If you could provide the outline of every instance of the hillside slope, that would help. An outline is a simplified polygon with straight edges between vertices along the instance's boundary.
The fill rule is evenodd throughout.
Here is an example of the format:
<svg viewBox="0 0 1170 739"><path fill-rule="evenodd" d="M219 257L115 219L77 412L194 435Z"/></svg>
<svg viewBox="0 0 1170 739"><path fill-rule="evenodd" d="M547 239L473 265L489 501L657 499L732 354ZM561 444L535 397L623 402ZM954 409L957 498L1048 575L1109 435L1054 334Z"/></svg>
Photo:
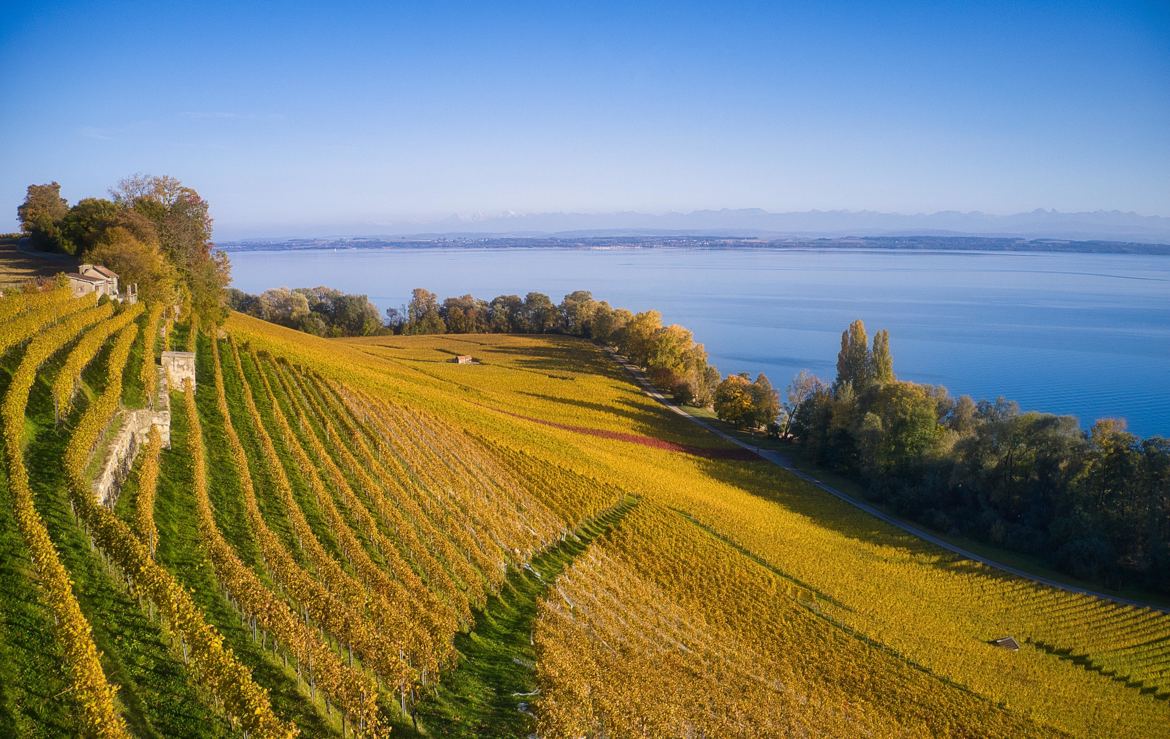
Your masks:
<svg viewBox="0 0 1170 739"><path fill-rule="evenodd" d="M4 431L0 530L0 735L51 736L77 732L110 736L465 735L756 736L774 734L1158 735L1170 726L1170 617L1062 593L997 574L885 526L767 465L742 458L724 442L663 412L597 349L581 341L549 337L479 336L322 340L234 314L222 335L172 330L168 339L197 351L195 386L170 386L170 448L151 438L112 507L97 505L90 484L126 411L150 402L161 327L159 310L120 309L50 292L0 299L0 378ZM1017 653L990 646L987 641L1010 633L1023 644ZM479 364L453 365L452 354L472 354Z"/></svg>

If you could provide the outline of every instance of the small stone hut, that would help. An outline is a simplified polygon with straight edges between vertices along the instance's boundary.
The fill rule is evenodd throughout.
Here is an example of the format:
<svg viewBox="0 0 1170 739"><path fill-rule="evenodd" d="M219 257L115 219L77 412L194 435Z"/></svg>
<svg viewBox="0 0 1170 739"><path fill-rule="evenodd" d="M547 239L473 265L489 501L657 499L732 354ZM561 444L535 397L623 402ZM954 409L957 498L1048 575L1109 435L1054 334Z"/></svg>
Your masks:
<svg viewBox="0 0 1170 739"><path fill-rule="evenodd" d="M170 377L170 381L175 388L182 388L186 379L190 379L193 386L196 381L196 356L194 352L178 351L164 351L161 356L161 362L164 372Z"/></svg>
<svg viewBox="0 0 1170 739"><path fill-rule="evenodd" d="M473 364L473 358L469 355L457 355L452 361L458 364Z"/></svg>

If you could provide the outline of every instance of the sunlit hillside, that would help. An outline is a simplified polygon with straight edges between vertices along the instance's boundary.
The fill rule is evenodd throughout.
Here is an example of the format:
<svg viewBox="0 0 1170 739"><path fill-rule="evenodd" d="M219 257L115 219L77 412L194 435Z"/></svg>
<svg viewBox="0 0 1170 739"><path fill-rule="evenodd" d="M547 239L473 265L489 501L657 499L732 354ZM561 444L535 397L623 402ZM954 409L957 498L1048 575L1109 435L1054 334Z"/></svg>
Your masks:
<svg viewBox="0 0 1170 739"><path fill-rule="evenodd" d="M15 736L338 735L543 736L1170 735L1170 615L1037 586L958 558L887 526L665 411L598 347L574 338L498 335L320 339L237 314L214 333L153 310L75 298L62 290L0 298L0 387L4 438L0 514L0 734ZM156 414L169 405L169 448L157 426L142 444L119 494L102 506L92 487L133 410ZM157 377L158 355L166 349L195 351L195 383ZM1014 652L989 643L1005 635L1018 640Z"/></svg>

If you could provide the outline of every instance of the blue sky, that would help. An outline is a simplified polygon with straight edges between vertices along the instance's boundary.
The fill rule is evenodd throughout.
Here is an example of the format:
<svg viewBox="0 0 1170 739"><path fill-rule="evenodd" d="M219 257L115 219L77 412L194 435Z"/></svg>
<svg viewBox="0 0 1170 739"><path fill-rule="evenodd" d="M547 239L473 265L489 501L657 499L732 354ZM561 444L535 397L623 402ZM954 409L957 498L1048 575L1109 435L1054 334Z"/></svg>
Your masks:
<svg viewBox="0 0 1170 739"><path fill-rule="evenodd" d="M377 231L380 224L473 213L637 210L654 212L714 208L1024 211L1116 209L1170 215L1170 3L827 3L522 3L216 4L34 2L0 8L0 209L0 231L9 229L27 183L59 180L68 199L101 194L118 178L137 171L175 175L211 200L219 237Z"/></svg>

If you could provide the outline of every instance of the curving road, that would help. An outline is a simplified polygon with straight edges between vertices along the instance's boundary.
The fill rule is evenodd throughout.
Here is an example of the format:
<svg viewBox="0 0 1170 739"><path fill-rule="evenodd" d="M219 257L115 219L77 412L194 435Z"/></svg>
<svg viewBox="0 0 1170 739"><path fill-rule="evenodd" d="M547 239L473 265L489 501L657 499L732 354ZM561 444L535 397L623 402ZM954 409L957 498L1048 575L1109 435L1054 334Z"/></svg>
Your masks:
<svg viewBox="0 0 1170 739"><path fill-rule="evenodd" d="M626 370L647 395L658 401L676 414L729 442L755 453L763 459L784 469L791 474L815 486L821 490L870 515L910 534L962 557L1030 581L1072 593L1088 595L1121 604L1151 609L1170 614L1170 608L1091 590L1044 577L1014 566L994 560L952 543L938 536L883 511L875 506L859 500L792 466L786 457L779 452L754 446L732 436L701 419L691 415L671 401L651 385L642 371L620 355L611 352L611 357Z"/></svg>

